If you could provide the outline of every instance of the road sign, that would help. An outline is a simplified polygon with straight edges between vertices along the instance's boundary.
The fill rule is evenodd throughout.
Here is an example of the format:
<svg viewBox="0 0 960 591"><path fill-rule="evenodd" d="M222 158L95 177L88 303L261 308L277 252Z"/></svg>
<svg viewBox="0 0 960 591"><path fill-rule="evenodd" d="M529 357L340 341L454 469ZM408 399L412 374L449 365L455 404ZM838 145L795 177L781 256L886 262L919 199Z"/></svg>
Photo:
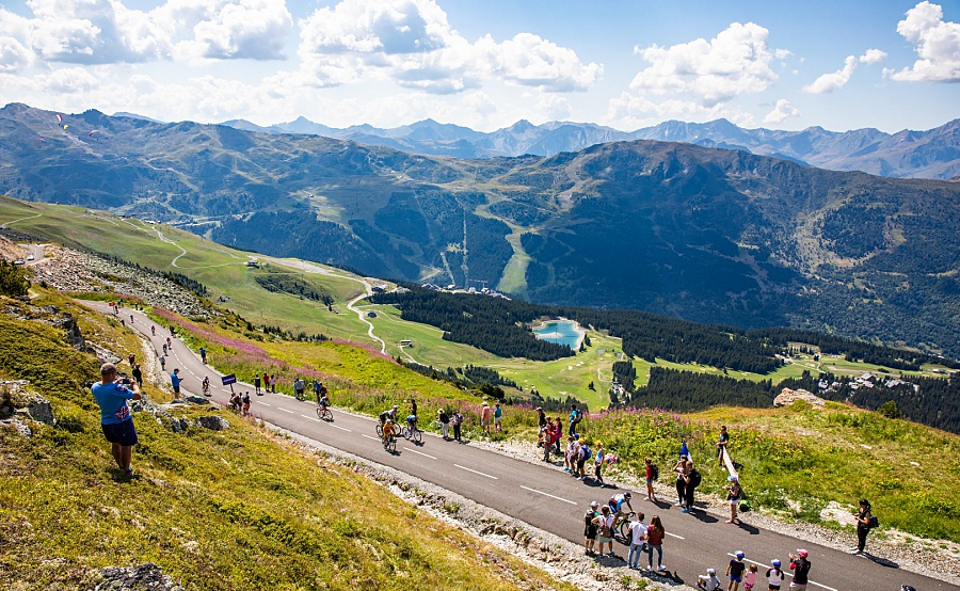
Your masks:
<svg viewBox="0 0 960 591"><path fill-rule="evenodd" d="M230 375L226 375L222 376L222 383L224 386L233 384L237 382L237 379L234 374L228 374Z"/></svg>

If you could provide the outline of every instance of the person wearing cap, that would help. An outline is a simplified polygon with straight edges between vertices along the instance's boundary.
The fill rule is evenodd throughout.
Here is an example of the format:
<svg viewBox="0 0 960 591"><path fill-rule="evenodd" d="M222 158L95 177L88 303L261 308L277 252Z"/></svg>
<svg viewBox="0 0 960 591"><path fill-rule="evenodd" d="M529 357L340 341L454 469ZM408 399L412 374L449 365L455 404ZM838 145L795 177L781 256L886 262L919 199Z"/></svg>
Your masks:
<svg viewBox="0 0 960 591"><path fill-rule="evenodd" d="M774 559L770 561L772 567L766 571L766 576L768 580L768 591L780 591L783 582L785 577L783 572L781 569L781 561L778 559Z"/></svg>
<svg viewBox="0 0 960 591"><path fill-rule="evenodd" d="M737 510L742 494L742 490L737 477L738 476L732 475L728 477L729 485L723 488L728 491L727 500L730 506L730 519L726 522L731 524L735 523L737 519Z"/></svg>
<svg viewBox="0 0 960 591"><path fill-rule="evenodd" d="M791 561L790 566L794 571L793 577L789 587L790 591L806 591L808 583L808 579L811 568L811 564L808 559L808 551L804 549L797 549L797 553L790 555Z"/></svg>
<svg viewBox="0 0 960 591"><path fill-rule="evenodd" d="M734 554L734 558L730 560L725 573L729 578L727 591L737 591L741 582L746 565L744 561L745 553L738 549Z"/></svg>
<svg viewBox="0 0 960 591"><path fill-rule="evenodd" d="M705 591L716 591L720 586L720 580L717 578L715 569L711 567L706 569L706 575L699 575L697 582L697 587Z"/></svg>
<svg viewBox="0 0 960 591"><path fill-rule="evenodd" d="M175 368L171 375L171 384L176 398L180 398L181 394L181 385L182 379L179 375L179 369Z"/></svg>
<svg viewBox="0 0 960 591"><path fill-rule="evenodd" d="M111 445L111 451L118 467L124 475L132 475L132 447L139 442L127 400L140 400L142 396L138 385L130 380L117 381L117 367L110 363L105 363L100 367L101 381L91 387L92 394L101 411L101 425L104 436Z"/></svg>
<svg viewBox="0 0 960 591"><path fill-rule="evenodd" d="M442 435L444 440L447 441L449 440L449 432L450 416L442 409L438 409L438 419L441 425Z"/></svg>
<svg viewBox="0 0 960 591"><path fill-rule="evenodd" d="M490 434L490 423L492 416L492 410L487 402L483 401L481 409L481 427L483 432L488 435Z"/></svg>
<svg viewBox="0 0 960 591"><path fill-rule="evenodd" d="M591 556L595 554L594 549L598 531L598 526L594 521L599 515L599 503L593 500L584 515L584 520L585 554Z"/></svg>

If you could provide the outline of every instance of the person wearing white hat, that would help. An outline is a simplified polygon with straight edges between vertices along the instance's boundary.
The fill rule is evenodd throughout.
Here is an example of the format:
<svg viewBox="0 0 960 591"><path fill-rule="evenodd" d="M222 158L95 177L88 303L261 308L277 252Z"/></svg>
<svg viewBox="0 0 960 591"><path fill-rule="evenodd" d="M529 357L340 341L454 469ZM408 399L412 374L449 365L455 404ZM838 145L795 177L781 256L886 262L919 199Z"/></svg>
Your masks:
<svg viewBox="0 0 960 591"><path fill-rule="evenodd" d="M711 567L706 569L706 575L699 575L697 582L697 587L705 591L716 591L720 586L720 580L717 578L715 569Z"/></svg>
<svg viewBox="0 0 960 591"><path fill-rule="evenodd" d="M737 477L738 476L732 475L728 477L729 485L723 488L728 491L727 500L730 506L730 519L726 522L731 524L735 523L737 519L737 510L742 494L742 490Z"/></svg>

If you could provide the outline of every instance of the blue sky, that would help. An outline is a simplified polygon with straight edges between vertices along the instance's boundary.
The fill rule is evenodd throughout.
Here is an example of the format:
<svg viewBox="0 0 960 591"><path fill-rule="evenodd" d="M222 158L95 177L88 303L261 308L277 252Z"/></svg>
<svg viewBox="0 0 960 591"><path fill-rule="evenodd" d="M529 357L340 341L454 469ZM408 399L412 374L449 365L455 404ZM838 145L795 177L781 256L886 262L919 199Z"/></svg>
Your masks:
<svg viewBox="0 0 960 591"><path fill-rule="evenodd" d="M765 1L367 0L316 1L250 0L16 0L0 3L0 103L17 102L68 113L94 108L106 112L129 111L160 119L216 122L241 117L263 125L301 117L337 127L366 123L388 128L428 118L489 131L525 118L535 123L556 120L592 122L630 131L666 120L705 121L725 117L742 126L795 130L817 125L836 131L872 126L888 132L935 127L960 116L960 3L888 0L790 3Z"/></svg>

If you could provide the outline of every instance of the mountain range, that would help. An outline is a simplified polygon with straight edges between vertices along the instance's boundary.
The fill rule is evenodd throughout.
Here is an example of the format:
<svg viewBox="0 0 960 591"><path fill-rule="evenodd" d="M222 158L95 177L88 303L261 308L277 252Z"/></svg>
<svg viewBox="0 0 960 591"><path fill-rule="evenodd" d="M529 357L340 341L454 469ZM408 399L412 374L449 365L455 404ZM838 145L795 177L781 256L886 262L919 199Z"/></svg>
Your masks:
<svg viewBox="0 0 960 591"><path fill-rule="evenodd" d="M110 117L96 111L66 116L61 127L54 113L14 104L0 110L0 192L19 198L79 205L180 223L221 243L277 256L291 256L349 266L371 275L471 287L489 286L539 302L648 310L702 322L751 327L783 325L834 333L960 357L960 183L830 171L737 150L661 141L610 142L556 155L465 159L422 155L314 135L257 133L227 126L153 122L133 117Z"/></svg>
<svg viewBox="0 0 960 591"><path fill-rule="evenodd" d="M799 163L832 170L859 171L886 176L948 179L960 176L960 118L928 131L903 130L892 135L872 128L838 132L812 127L799 131L742 128L724 119L703 123L672 121L628 132L589 123L553 122L535 126L524 119L509 127L486 133L455 125L439 123L429 119L397 128L384 129L366 125L332 128L301 117L291 122L262 127L244 120L228 120L222 124L244 130L276 134L289 133L317 135L424 154L471 158L530 155L551 156L563 152L575 152L593 145L618 141L651 140L689 143L709 147L744 150L754 154L793 160Z"/></svg>

